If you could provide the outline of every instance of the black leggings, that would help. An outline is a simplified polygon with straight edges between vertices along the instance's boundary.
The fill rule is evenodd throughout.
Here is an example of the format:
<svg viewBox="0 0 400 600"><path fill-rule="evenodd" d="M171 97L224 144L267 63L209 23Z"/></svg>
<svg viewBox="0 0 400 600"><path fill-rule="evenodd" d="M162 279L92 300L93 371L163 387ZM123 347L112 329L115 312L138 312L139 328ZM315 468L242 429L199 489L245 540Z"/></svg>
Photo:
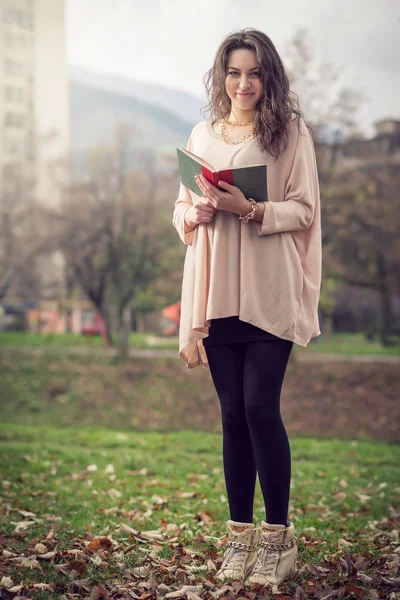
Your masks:
<svg viewBox="0 0 400 600"><path fill-rule="evenodd" d="M231 519L237 521L251 523L253 518L253 505L257 471L264 500L266 513L265 520L270 523L287 525L291 471L291 457L289 441L280 413L280 394L293 342L280 339L205 346L211 375L221 406L223 437L223 465Z"/></svg>

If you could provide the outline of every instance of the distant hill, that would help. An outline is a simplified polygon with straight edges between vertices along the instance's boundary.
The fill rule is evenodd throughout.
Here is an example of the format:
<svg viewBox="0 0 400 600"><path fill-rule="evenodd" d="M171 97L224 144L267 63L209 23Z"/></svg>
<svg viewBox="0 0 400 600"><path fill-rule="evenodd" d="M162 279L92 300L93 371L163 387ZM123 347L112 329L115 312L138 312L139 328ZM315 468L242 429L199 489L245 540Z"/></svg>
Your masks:
<svg viewBox="0 0 400 600"><path fill-rule="evenodd" d="M71 146L74 151L80 151L99 143L112 142L116 125L122 121L134 126L137 131L137 140L133 145L148 146L155 146L169 144L177 140L181 140L189 135L193 125L161 107L142 102L132 97L119 95L115 93L91 87L74 82L70 82L70 112Z"/></svg>
<svg viewBox="0 0 400 600"><path fill-rule="evenodd" d="M155 85L128 80L122 78L100 75L79 67L69 66L70 86L70 138L72 155L84 153L90 148L100 143L112 143L115 127L120 121L133 125L138 134L132 146L149 147L173 147L186 142L194 124L205 118L200 112L201 104L200 100L189 94Z"/></svg>
<svg viewBox="0 0 400 600"><path fill-rule="evenodd" d="M202 106L201 99L186 92L168 88L164 86L110 75L102 75L84 68L73 65L68 65L69 81L79 83L99 89L107 90L118 95L133 97L146 103L162 107L175 114L190 123L196 123L204 118L199 111Z"/></svg>

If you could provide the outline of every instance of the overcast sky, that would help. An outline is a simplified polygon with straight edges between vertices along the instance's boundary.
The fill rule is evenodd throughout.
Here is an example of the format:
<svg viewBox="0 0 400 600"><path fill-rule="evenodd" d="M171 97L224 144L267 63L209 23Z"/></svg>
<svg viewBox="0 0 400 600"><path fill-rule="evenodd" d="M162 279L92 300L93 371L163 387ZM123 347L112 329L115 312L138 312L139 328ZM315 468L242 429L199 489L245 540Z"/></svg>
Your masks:
<svg viewBox="0 0 400 600"><path fill-rule="evenodd" d="M155 0L154 0L67 0L67 62L88 68L100 73L113 74L142 81L151 82L192 93L204 102L203 76L212 65L216 49L226 35L235 30L246 27L254 27L262 30L271 38L285 63L286 44L299 27L307 27L314 42L316 64L326 60L341 69L341 82L364 91L369 100L359 110L361 127L367 135L374 135L373 122L386 117L400 119L400 0Z"/></svg>

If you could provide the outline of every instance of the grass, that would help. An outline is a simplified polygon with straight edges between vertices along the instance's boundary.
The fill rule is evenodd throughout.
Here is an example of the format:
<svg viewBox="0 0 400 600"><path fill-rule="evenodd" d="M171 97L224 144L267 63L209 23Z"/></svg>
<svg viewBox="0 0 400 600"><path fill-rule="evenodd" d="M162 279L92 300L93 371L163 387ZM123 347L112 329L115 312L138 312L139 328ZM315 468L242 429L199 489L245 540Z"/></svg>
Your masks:
<svg viewBox="0 0 400 600"><path fill-rule="evenodd" d="M212 563L219 568L225 548L223 538L229 513L223 468L219 410L209 372L201 369L190 371L177 359L126 359L58 354L10 353L0 349L0 576L7 575L14 585L23 585L20 594L37 600L59 598L74 593L80 598L106 597L101 585L115 598L127 597L116 586L125 586L138 596L162 583L172 591L184 584L218 586L207 570ZM302 365L290 365L284 388L284 408L289 426L292 466L289 517L295 524L299 550L299 567L306 569L286 586L288 597L324 597L329 587L338 590L338 598L352 597L350 588L365 591L355 579L348 579L342 567L347 552L354 564L363 559L381 598L389 598L390 588L379 586L379 573L394 577L386 565L399 543L394 533L400 525L396 511L400 489L400 444L366 437L385 414L390 419L376 431L389 437L394 435L399 374L396 365L315 365L308 366L306 377ZM254 499L254 523L267 518L258 479ZM55 554L49 559L38 557L38 542ZM318 576L306 566L310 564L329 569L329 574ZM89 551L90 543L98 546L98 551ZM147 531L159 538L144 537ZM371 426L363 419L368 413ZM307 435L311 429L319 434Z"/></svg>
<svg viewBox="0 0 400 600"><path fill-rule="evenodd" d="M340 354L367 355L371 354L376 355L389 355L400 356L400 338L397 338L397 346L384 347L379 341L368 341L363 333L334 333L331 340L326 338L323 334L310 343L305 349L301 347L300 351L315 353Z"/></svg>
<svg viewBox="0 0 400 600"><path fill-rule="evenodd" d="M0 347L0 418L5 422L24 424L56 426L68 426L78 423L85 426L108 426L116 429L161 431L165 430L196 429L213 432L221 431L220 408L209 369L188 369L182 360L174 357L151 358L137 357L122 359L117 357L89 354L47 352L38 354L28 349L10 352ZM307 435L336 435L340 437L357 438L367 437L391 440L398 438L400 374L397 364L334 362L313 362L304 367L304 363L289 362L282 392L282 413L289 433Z"/></svg>
<svg viewBox="0 0 400 600"><path fill-rule="evenodd" d="M17 502L14 509L25 507L41 516L54 510L76 533L90 523L98 534L113 521L105 511L115 506L132 510L147 511L153 495L164 497L166 506L157 507L137 522L138 529L159 528L162 515L170 515L180 523L184 512L201 513L205 508L214 518L209 530L211 535L221 535L221 523L228 518L222 467L220 434L184 430L172 433L111 431L101 427L36 427L2 424L0 428L1 466L3 477L11 485L2 487L7 496ZM399 489L400 449L399 445L370 440L365 441L330 439L293 438L291 442L293 466L291 516L299 521L299 530L309 526L321 527L320 512L328 514L333 508L336 522L329 537L332 551L339 537L345 534L353 539L361 524L367 525L369 519L379 519L388 515L390 504L394 506ZM257 518L266 518L260 489L258 484L255 502ZM15 526L2 517L1 531L10 534ZM374 492L368 502L359 495L373 488ZM346 499L332 500L335 493L345 490ZM194 497L182 501L181 492L195 492ZM358 513L355 519L346 519L351 512ZM111 464L115 476L105 469ZM96 465L97 469L86 471L89 465ZM195 529L199 524L192 520L191 527ZM387 484L377 493L378 485ZM113 495L111 488L120 493Z"/></svg>
<svg viewBox="0 0 400 600"><path fill-rule="evenodd" d="M68 555L83 540L87 542L93 537L108 536L126 548L135 540L119 526L126 525L138 531L165 531L168 524L173 532L179 529L180 546L196 549L202 536L222 537L229 514L221 455L221 438L219 434L185 430L169 433L121 431L98 427L67 427L27 426L2 423L0 427L0 466L3 476L0 527L9 552L30 554L37 543L45 540L51 530L57 541L58 555L64 564L72 560ZM352 553L372 552L376 562L381 555L381 539L375 535L393 525L394 512L399 493L400 446L383 442L330 439L295 438L291 440L292 474L289 517L295 524L302 564L311 563L319 565L336 557L342 540L348 541ZM42 560L43 570L12 567L8 573L15 583L23 581L26 586L39 581L49 583L52 592L31 592L34 598L54 598L54 589L66 590L70 581L50 563ZM111 555L101 561L88 562L79 577L106 585L121 577L121 564L116 564ZM146 545L135 544L134 550L121 559L124 568L144 565ZM258 479L254 502L254 523L266 518ZM178 547L161 545L156 549L163 558L177 557ZM31 522L21 534L15 532L23 521Z"/></svg>
<svg viewBox="0 0 400 600"><path fill-rule="evenodd" d="M45 334L25 332L0 332L0 346L27 347L81 347L106 348L103 337L97 335L93 336L77 335L69 333L53 334ZM142 349L151 347L147 341L147 334L135 333L131 333L129 339L130 347ZM165 338L164 342L157 344L157 348L173 349L177 349L176 341Z"/></svg>
<svg viewBox="0 0 400 600"><path fill-rule="evenodd" d="M400 339L397 339L397 346L387 347L382 346L379 341L367 341L363 333L335 333L330 340L323 334L312 340L306 349L295 344L293 349L297 353L332 353L364 355L372 354L377 355L400 356ZM70 334L39 334L20 332L0 332L0 346L27 347L68 347L79 346L101 348L105 347L103 339L99 336L85 336ZM150 348L167 349L178 351L178 344L175 338L157 338L157 344L149 344L149 336L153 338L152 334L130 333L130 347L140 349Z"/></svg>

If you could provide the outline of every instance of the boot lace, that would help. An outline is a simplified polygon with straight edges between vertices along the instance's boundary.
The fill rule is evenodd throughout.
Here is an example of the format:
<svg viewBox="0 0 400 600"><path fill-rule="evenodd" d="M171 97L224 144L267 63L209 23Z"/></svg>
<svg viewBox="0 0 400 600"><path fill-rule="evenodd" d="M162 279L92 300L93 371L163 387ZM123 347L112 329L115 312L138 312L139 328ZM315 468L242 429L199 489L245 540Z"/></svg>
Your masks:
<svg viewBox="0 0 400 600"><path fill-rule="evenodd" d="M253 574L260 574L265 576L269 576L274 574L274 567L276 564L278 556L278 551L272 551L265 547L261 547L258 555L256 563L254 567Z"/></svg>

